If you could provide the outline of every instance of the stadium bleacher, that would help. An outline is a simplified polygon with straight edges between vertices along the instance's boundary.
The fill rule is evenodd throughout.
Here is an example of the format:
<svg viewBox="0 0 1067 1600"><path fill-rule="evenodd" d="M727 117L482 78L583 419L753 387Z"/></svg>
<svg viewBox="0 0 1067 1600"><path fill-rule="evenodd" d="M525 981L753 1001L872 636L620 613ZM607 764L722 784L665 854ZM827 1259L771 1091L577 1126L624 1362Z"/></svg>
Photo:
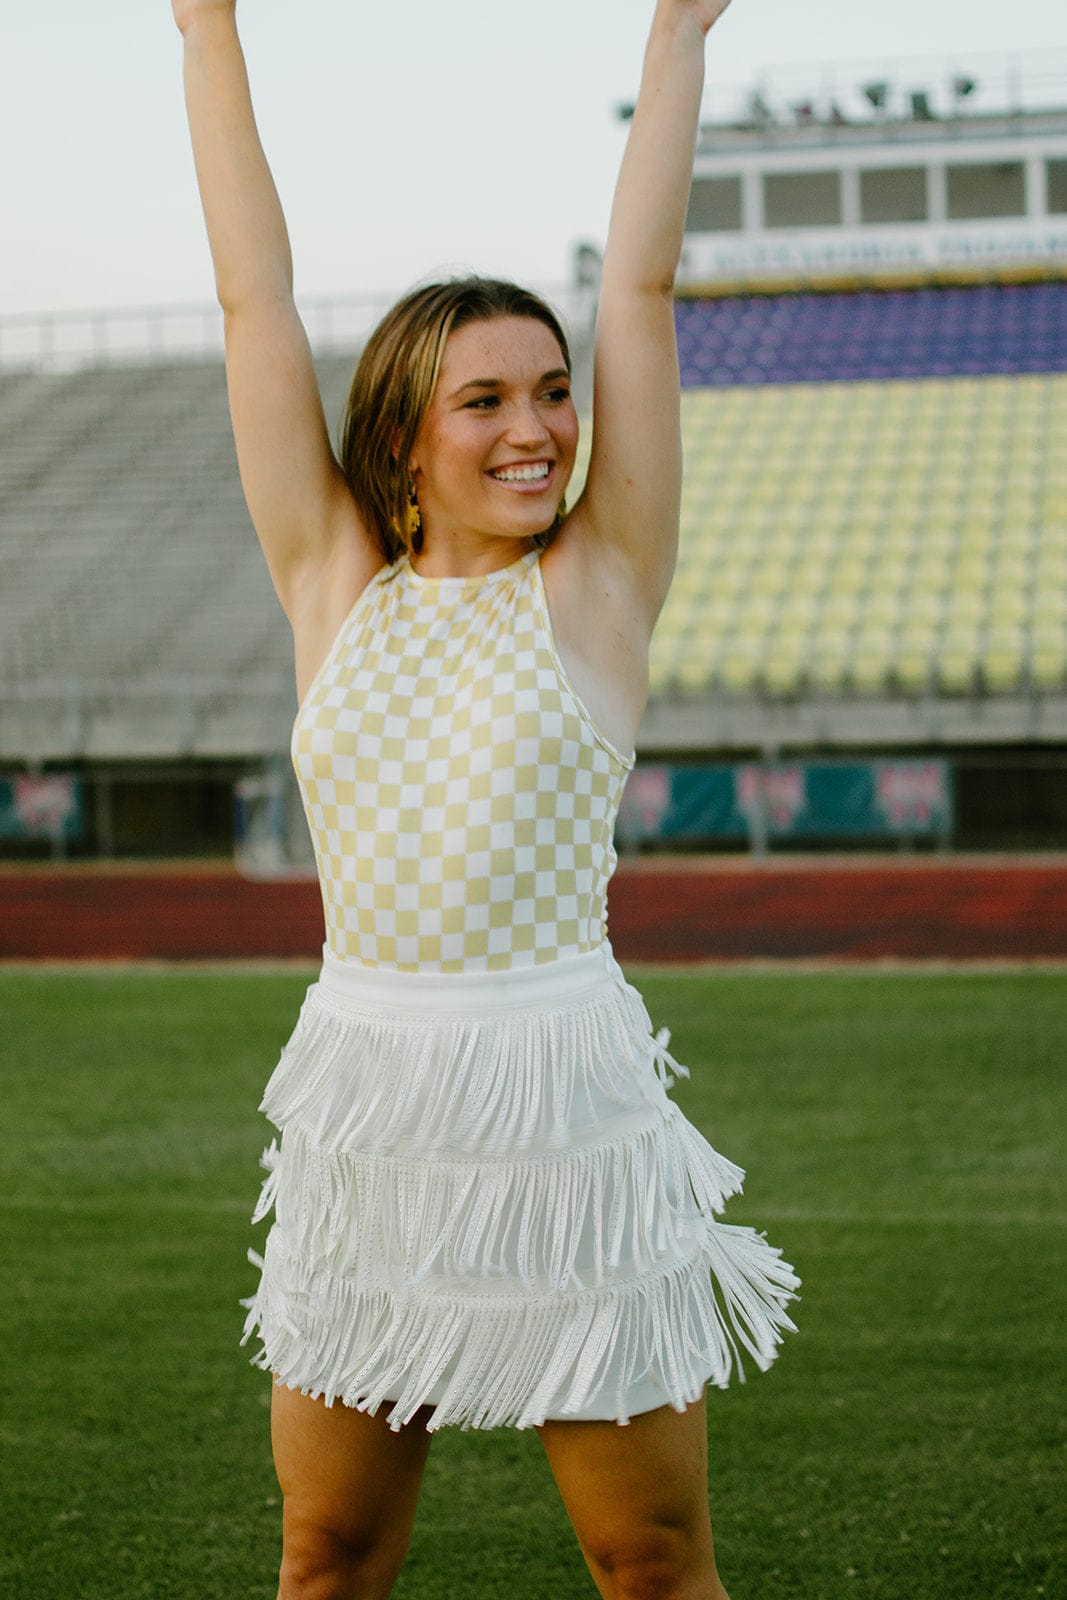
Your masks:
<svg viewBox="0 0 1067 1600"><path fill-rule="evenodd" d="M0 555L0 749L10 759L90 756L259 755L284 743L286 721L293 708L291 645L244 506L229 426L223 371L219 361L103 367L66 373L0 372L0 512L5 530ZM338 414L353 365L348 356L321 359L320 376L327 404Z"/></svg>
<svg viewBox="0 0 1067 1600"><path fill-rule="evenodd" d="M1067 685L1067 284L1037 284L694 300L678 302L686 465L679 570L653 646L654 695L893 697L1044 694Z"/></svg>
<svg viewBox="0 0 1067 1600"><path fill-rule="evenodd" d="M1067 706L1067 283L1027 283L842 293L800 292L678 301L685 465L679 571L654 641L647 749L758 744L760 719L816 707L806 738L834 743L833 708L852 716L844 743L872 738L867 708L881 707L884 738L904 743L923 736L913 719L891 726L890 711L929 705L969 708L960 735L938 726L937 738L1032 735L1034 707ZM284 748L294 704L289 639L253 536L237 477L220 362L189 360L68 372L0 370L0 753L9 760L220 757L251 758ZM352 355L326 355L318 362L328 415L338 417L352 369Z"/></svg>

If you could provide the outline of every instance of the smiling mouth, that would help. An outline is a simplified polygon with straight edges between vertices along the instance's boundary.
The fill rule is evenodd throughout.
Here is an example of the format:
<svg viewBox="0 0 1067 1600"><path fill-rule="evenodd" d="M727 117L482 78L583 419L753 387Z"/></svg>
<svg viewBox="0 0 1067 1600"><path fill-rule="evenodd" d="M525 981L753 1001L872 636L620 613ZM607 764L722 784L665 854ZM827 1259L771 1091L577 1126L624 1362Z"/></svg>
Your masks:
<svg viewBox="0 0 1067 1600"><path fill-rule="evenodd" d="M495 481L507 484L534 485L545 485L551 474L551 465L547 460L523 465L517 465L489 471L489 476Z"/></svg>

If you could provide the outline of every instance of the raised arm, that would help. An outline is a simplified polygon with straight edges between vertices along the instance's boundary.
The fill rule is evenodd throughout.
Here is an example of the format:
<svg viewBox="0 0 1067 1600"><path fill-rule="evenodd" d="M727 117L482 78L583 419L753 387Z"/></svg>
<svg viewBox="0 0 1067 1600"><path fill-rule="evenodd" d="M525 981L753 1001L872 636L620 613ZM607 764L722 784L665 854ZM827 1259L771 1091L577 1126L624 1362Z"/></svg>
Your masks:
<svg viewBox="0 0 1067 1600"><path fill-rule="evenodd" d="M621 561L633 577L650 629L667 593L676 560L681 478L678 365L673 310L673 284L681 251L704 78L705 37L730 0L657 0L636 108L616 189L605 255L595 342L593 447L586 489L574 520L574 534L595 561Z"/></svg>
<svg viewBox="0 0 1067 1600"><path fill-rule="evenodd" d="M229 399L243 488L278 594L300 637L330 626L330 617L321 615L326 596L340 586L355 592L381 562L372 538L363 528L332 450L308 341L293 301L292 259L283 212L257 132L233 0L172 0L173 13L184 38L186 100L197 174L225 328Z"/></svg>

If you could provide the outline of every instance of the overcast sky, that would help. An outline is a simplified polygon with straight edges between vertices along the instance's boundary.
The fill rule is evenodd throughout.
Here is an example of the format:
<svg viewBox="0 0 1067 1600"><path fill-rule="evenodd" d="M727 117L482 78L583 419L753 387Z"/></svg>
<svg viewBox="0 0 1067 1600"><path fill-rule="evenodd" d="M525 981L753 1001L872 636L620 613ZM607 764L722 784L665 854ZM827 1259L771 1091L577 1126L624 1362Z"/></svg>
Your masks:
<svg viewBox="0 0 1067 1600"><path fill-rule="evenodd" d="M602 242L625 131L612 108L634 97L651 0L544 0L520 8L492 0L241 0L238 9L262 132L293 233L299 294L399 289L435 270L471 267L543 283L564 280L575 240ZM209 300L213 289L180 99L181 44L167 0L38 0L7 9L0 55L0 313ZM1012 0L1004 6L956 0L735 0L708 42L709 80L753 83L765 67L795 63L822 64L1033 51L1067 45L1064 0Z"/></svg>

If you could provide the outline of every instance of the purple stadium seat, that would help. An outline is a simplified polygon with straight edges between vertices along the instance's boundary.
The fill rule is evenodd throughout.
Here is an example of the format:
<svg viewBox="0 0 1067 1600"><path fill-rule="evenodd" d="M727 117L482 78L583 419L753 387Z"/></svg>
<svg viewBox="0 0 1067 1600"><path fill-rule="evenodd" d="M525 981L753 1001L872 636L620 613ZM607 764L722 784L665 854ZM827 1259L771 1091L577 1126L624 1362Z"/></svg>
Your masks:
<svg viewBox="0 0 1067 1600"><path fill-rule="evenodd" d="M676 310L683 385L695 387L877 379L971 376L1067 371L1067 284L1056 283L821 294L809 293L710 300L678 300Z"/></svg>

